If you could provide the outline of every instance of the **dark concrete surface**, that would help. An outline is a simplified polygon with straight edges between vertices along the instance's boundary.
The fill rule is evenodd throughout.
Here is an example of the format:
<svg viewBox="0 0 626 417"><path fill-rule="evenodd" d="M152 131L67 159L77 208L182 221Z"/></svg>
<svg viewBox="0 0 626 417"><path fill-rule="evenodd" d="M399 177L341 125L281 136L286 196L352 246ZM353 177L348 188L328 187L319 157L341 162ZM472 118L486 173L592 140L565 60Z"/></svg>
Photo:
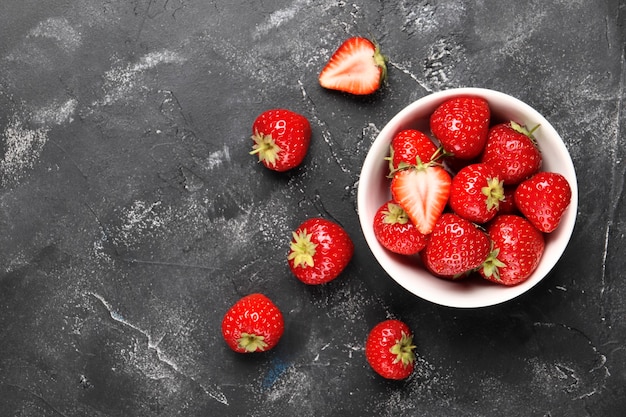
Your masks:
<svg viewBox="0 0 626 417"><path fill-rule="evenodd" d="M626 404L625 155L625 5L623 1L354 1L301 0L283 1L141 0L3 0L0 6L0 416L351 416L355 415L456 416L620 416ZM410 295L387 276L370 253L359 229L355 201L361 163L379 130L402 107L431 92L459 86L487 87L511 94L541 111L563 136L578 172L580 196L578 220L570 246L549 277L527 294L500 306L475 310L458 310L434 305ZM291 230L310 215L338 220L352 235L357 251L345 274L329 285L308 288L292 276L285 261ZM270 173L248 155L252 121L262 110L283 106L308 116L314 130L311 149L301 168L285 174ZM390 60L388 86L371 97L357 98L322 90L316 76L334 49L352 34L375 38ZM266 293L285 312L286 334L274 351L243 357L228 350L219 332L223 312L240 296L257 291ZM363 348L368 329L388 316L403 319L415 330L418 360L415 374L405 382L387 382L374 375L365 362Z"/></svg>

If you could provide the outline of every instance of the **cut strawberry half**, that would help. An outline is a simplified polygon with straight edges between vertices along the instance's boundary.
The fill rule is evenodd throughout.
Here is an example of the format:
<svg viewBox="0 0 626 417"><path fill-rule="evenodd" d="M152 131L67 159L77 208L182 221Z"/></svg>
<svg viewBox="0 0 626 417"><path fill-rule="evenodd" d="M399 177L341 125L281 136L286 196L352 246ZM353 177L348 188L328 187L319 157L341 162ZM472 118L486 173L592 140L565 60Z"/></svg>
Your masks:
<svg viewBox="0 0 626 417"><path fill-rule="evenodd" d="M386 77L386 58L380 51L378 46L368 39L360 37L353 37L346 40L333 54L319 75L319 82L322 87L329 89L341 91L356 95L369 95L379 89Z"/></svg>
<svg viewBox="0 0 626 417"><path fill-rule="evenodd" d="M451 177L447 171L439 165L418 163L418 165L397 171L394 175L391 184L391 193L393 198L405 211L420 232L426 235L431 233L435 224L445 209L449 197L451 185Z"/></svg>

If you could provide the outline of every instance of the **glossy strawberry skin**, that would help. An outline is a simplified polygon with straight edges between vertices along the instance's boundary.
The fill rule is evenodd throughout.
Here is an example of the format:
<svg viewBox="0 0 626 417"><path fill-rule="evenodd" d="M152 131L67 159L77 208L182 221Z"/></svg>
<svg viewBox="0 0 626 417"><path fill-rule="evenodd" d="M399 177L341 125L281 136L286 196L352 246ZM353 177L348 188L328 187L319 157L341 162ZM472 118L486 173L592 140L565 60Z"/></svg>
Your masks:
<svg viewBox="0 0 626 417"><path fill-rule="evenodd" d="M559 173L553 172L541 171L518 185L515 192L514 197L516 205L519 210L536 228L545 233L549 233L555 230L558 226L565 211L570 204L572 193L571 188L566 178Z"/></svg>
<svg viewBox="0 0 626 417"><path fill-rule="evenodd" d="M487 101L480 97L462 96L448 99L436 108L430 118L430 127L433 134L439 141L446 152L459 159L471 159L480 155L485 145L489 128L491 112Z"/></svg>
<svg viewBox="0 0 626 417"><path fill-rule="evenodd" d="M422 260L427 269L437 276L444 277L457 277L477 268L486 260L491 248L491 242L486 233L470 222L453 213L444 213L437 222L422 253Z"/></svg>
<svg viewBox="0 0 626 417"><path fill-rule="evenodd" d="M511 122L497 124L490 129L483 153L481 156L481 162L487 163L493 166L500 171L500 176L505 184L517 184L533 175L539 171L542 165L542 156L530 132L522 133L523 127Z"/></svg>
<svg viewBox="0 0 626 417"><path fill-rule="evenodd" d="M272 109L265 111L258 116L253 123L252 130L253 149L250 154L256 154L263 165L269 169L279 172L283 172L294 168L301 164L307 154L310 143L311 133L310 123L304 116L286 109Z"/></svg>
<svg viewBox="0 0 626 417"><path fill-rule="evenodd" d="M380 51L379 47L373 42L363 37L353 37L344 41L331 57L320 73L318 78L321 86L327 89L335 90L357 95L366 95L374 93L381 87L386 77L387 69L386 65L387 59Z"/></svg>
<svg viewBox="0 0 626 417"><path fill-rule="evenodd" d="M421 165L398 171L393 176L390 188L392 197L407 213L411 220L422 234L427 235L431 233L435 223L445 209L449 196L451 181L451 176L439 165Z"/></svg>
<svg viewBox="0 0 626 417"><path fill-rule="evenodd" d="M404 255L412 255L417 253L423 249L426 244L427 237L419 231L411 221L405 211L396 203L391 200L382 205L377 211L374 218L373 229L378 242L384 247L392 252Z"/></svg>
<svg viewBox="0 0 626 417"><path fill-rule="evenodd" d="M487 280L506 286L511 286L519 284L527 280L537 267L545 249L544 235L526 219L517 215L499 215L488 225L487 232L493 243L492 253L499 262L492 260L490 256L478 272Z"/></svg>
<svg viewBox="0 0 626 417"><path fill-rule="evenodd" d="M354 252L354 245L349 235L338 223L322 218L311 218L304 221L293 233L291 244L291 249L288 256L288 264L294 275L301 281L310 285L322 284L332 281L343 271L350 261Z"/></svg>
<svg viewBox="0 0 626 417"><path fill-rule="evenodd" d="M399 380L404 379L410 376L414 369L414 364L415 356L412 350L416 347L412 344L413 334L407 324L399 320L391 319L379 323L371 329L368 335L365 346L365 352L366 360L375 372L386 379ZM398 354L392 351L397 343L404 347L399 349L403 354L405 361L398 360Z"/></svg>
<svg viewBox="0 0 626 417"><path fill-rule="evenodd" d="M452 179L449 201L450 206L455 213L464 218L472 222L481 224L485 223L495 217L499 210L500 203L504 198L504 187L500 180L498 171L490 165L482 163L478 163L469 165L461 169Z"/></svg>
<svg viewBox="0 0 626 417"><path fill-rule="evenodd" d="M390 172L395 171L403 165L415 165L418 157L420 162L429 162L437 152L437 147L429 137L421 131L413 129L407 129L399 132L394 136L390 145L390 154L389 158Z"/></svg>
<svg viewBox="0 0 626 417"><path fill-rule="evenodd" d="M234 304L226 313L222 321L222 335L228 346L234 351L240 353L249 353L269 350L276 346L282 336L284 329L284 321L282 313L276 305L265 295L258 293L254 293L243 297ZM241 339L246 339L245 335L253 335L257 337L262 337L262 344L266 346L252 346L253 350L248 350L240 342Z"/></svg>

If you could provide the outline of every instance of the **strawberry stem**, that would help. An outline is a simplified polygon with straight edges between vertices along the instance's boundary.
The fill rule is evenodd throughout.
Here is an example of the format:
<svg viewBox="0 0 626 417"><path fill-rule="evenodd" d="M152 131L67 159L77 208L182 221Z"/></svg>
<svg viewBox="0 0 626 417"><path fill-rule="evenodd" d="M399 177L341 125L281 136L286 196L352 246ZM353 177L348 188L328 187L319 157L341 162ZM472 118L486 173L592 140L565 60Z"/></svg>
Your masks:
<svg viewBox="0 0 626 417"><path fill-rule="evenodd" d="M393 363L402 363L403 366L406 367L411 364L415 361L415 355L413 351L416 347L413 343L413 337L410 335L408 335L403 331L400 339L391 347L389 351L396 356Z"/></svg>
<svg viewBox="0 0 626 417"><path fill-rule="evenodd" d="M488 179L488 185L481 188L482 194L486 196L486 202L488 211L494 208L498 209L499 203L505 199L504 192L504 185L503 181L500 181L498 177L495 177Z"/></svg>
<svg viewBox="0 0 626 417"><path fill-rule="evenodd" d="M264 336L246 333L241 333L241 337L237 341L239 347L246 350L248 352L263 351L268 345L264 340Z"/></svg>
<svg viewBox="0 0 626 417"><path fill-rule="evenodd" d="M306 229L299 231L299 233L293 232L293 240L290 245L291 251L288 256L288 260L293 260L295 267L314 267L314 262L313 257L315 254L317 245L311 241L311 235L307 233Z"/></svg>

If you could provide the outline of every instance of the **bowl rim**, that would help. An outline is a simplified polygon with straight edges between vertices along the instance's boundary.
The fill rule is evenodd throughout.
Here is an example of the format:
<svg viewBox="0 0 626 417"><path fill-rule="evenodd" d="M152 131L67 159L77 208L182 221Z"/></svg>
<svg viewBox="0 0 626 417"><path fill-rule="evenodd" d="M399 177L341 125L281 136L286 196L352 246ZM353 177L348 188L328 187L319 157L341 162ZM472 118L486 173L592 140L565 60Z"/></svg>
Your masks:
<svg viewBox="0 0 626 417"><path fill-rule="evenodd" d="M389 120L373 141L362 164L357 191L357 209L362 232L370 250L378 262L388 275L400 285L413 294L430 302L448 307L465 308L475 308L493 306L513 299L526 292L543 280L558 262L567 247L574 229L578 207L578 187L575 169L570 155L562 138L547 119L528 104L508 94L491 89L472 87L460 87L433 92L410 103ZM493 287L496 291L478 289L479 293L485 291L490 295L488 300L470 296L466 297L459 295L460 291L452 290L447 297L441 297L442 292L419 291L414 278L408 274L399 274L398 269L409 270L403 266L397 266L397 258L408 259L404 256L393 254L380 245L375 236L371 225L375 209L368 203L370 182L375 180L373 172L381 171L380 164L387 164L382 157L388 154L389 144L394 133L418 123L410 118L428 117L436 106L445 100L457 96L479 96L487 99L495 116L504 111L501 106L507 106L507 112L515 113L523 124L528 124L528 119L541 126L533 133L540 144L540 150L546 147L556 151L566 158L557 158L551 163L559 166L558 172L565 176L569 183L572 191L570 203L564 214L558 229L546 236L546 248L539 266L527 281L508 287L486 282L481 288ZM465 284L445 280L432 276L428 277L436 281L436 288L454 286L465 291ZM542 144L541 139L545 137L552 138ZM477 289L473 287L466 291L471 292ZM431 109L428 113L423 109Z"/></svg>

